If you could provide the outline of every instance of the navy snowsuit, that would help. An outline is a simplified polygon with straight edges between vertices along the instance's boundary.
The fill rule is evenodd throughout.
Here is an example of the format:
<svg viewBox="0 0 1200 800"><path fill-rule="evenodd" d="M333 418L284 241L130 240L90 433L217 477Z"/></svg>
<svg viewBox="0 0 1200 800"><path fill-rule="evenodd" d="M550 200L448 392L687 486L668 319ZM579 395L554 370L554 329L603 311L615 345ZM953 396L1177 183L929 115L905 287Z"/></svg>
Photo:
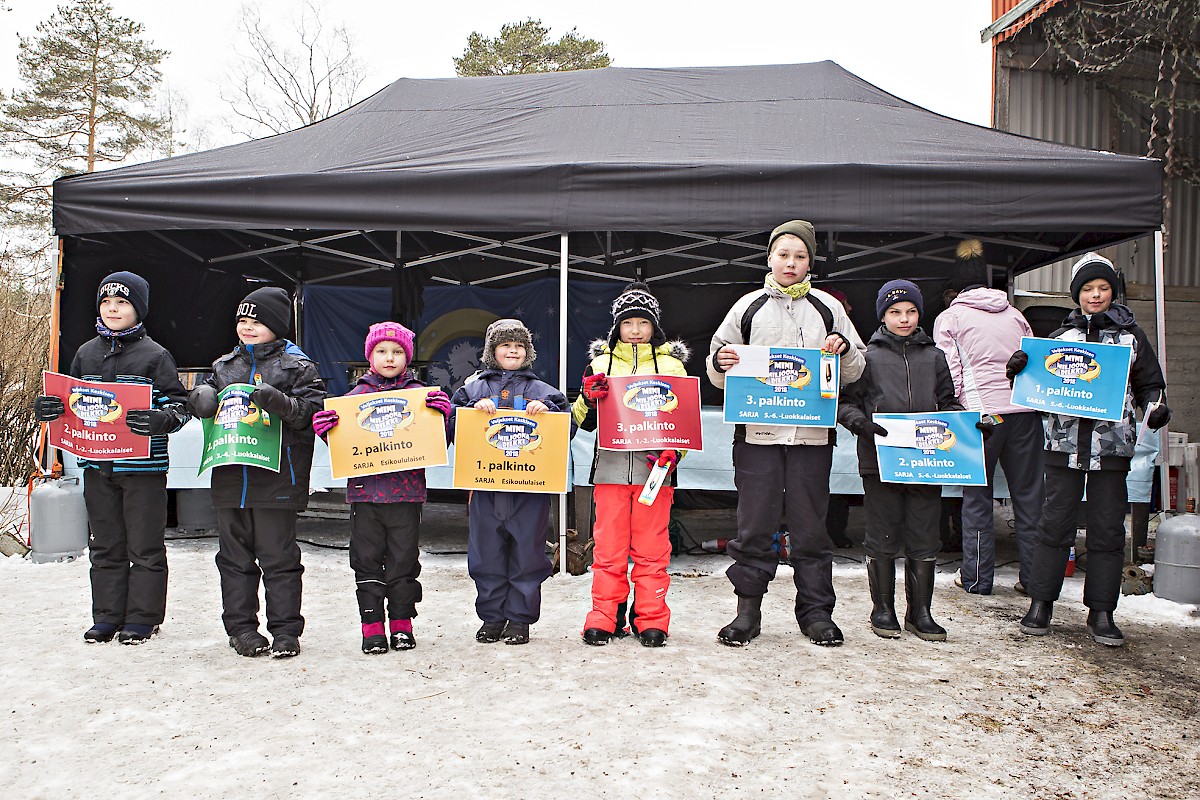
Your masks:
<svg viewBox="0 0 1200 800"><path fill-rule="evenodd" d="M483 622L502 622L535 623L540 617L541 585L552 572L552 564L546 555L551 495L521 492L496 492L475 490L471 494L469 505L468 571L477 588L476 612ZM523 409L527 402L539 400L551 411L563 412L569 409L565 396L555 388L542 381L529 369L512 370L484 369L476 380L458 389L451 399L452 406L469 408L484 397L496 398L496 407Z"/></svg>

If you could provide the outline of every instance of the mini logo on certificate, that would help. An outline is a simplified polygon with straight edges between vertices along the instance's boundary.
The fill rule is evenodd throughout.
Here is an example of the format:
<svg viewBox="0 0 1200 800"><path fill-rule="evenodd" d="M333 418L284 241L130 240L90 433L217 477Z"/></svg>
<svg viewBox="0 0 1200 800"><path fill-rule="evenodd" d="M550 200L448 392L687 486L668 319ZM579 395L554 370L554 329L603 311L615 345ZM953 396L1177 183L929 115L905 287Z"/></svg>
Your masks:
<svg viewBox="0 0 1200 800"><path fill-rule="evenodd" d="M956 443L956 436L945 421L937 419L923 419L915 422L915 434L917 447L922 450L923 454L931 455L939 451L950 451Z"/></svg>
<svg viewBox="0 0 1200 800"><path fill-rule="evenodd" d="M91 387L82 386L73 388L67 404L71 411L77 416L84 427L93 428L97 427L99 423L112 423L120 418L123 410L113 392Z"/></svg>
<svg viewBox="0 0 1200 800"><path fill-rule="evenodd" d="M523 417L505 416L491 419L485 437L487 444L503 453L506 458L518 458L523 450L532 452L540 446L541 438L537 431L537 422Z"/></svg>
<svg viewBox="0 0 1200 800"><path fill-rule="evenodd" d="M382 439L393 438L396 431L408 428L414 421L416 415L408 408L409 402L406 398L376 398L359 405L356 420L359 427L378 436Z"/></svg>
<svg viewBox="0 0 1200 800"><path fill-rule="evenodd" d="M628 384L625 393L622 398L622 404L627 408L643 414L648 418L656 417L659 412L670 413L678 407L679 401L670 384L659 380L639 380Z"/></svg>
<svg viewBox="0 0 1200 800"><path fill-rule="evenodd" d="M784 353L772 352L767 365L767 374L758 378L761 382L773 387L776 393L785 393L789 388L802 389L812 381L812 373L806 365L806 359L801 356Z"/></svg>
<svg viewBox="0 0 1200 800"><path fill-rule="evenodd" d="M1074 346L1066 346L1052 348L1045 359L1045 369L1052 375L1061 379L1064 385L1074 384L1078 379L1090 382L1099 377L1101 369L1094 352L1085 348Z"/></svg>
<svg viewBox="0 0 1200 800"><path fill-rule="evenodd" d="M234 430L238 424L253 425L259 421L261 413L257 406L249 400L250 390L234 386L227 389L227 393L220 401L213 423L225 430ZM266 418L262 417L264 425L270 424Z"/></svg>

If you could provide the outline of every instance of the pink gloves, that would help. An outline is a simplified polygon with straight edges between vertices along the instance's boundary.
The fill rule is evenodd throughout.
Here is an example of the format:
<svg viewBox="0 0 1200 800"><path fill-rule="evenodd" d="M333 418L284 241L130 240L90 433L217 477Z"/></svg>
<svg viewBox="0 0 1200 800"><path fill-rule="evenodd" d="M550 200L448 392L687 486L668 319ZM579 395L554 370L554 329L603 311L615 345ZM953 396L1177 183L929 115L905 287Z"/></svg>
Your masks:
<svg viewBox="0 0 1200 800"><path fill-rule="evenodd" d="M316 412L313 416L312 423L315 433L323 439L325 439L330 431L339 424L339 417L336 410L328 409Z"/></svg>
<svg viewBox="0 0 1200 800"><path fill-rule="evenodd" d="M426 406L440 413L445 417L449 417L451 410L451 405L449 396L441 388L428 393L426 400Z"/></svg>

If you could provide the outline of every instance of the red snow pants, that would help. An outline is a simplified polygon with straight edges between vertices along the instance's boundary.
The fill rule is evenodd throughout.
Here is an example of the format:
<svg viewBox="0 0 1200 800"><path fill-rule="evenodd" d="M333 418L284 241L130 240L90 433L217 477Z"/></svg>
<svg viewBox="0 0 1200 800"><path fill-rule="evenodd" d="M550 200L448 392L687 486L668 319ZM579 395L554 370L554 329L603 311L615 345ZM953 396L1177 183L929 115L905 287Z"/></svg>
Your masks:
<svg viewBox="0 0 1200 800"><path fill-rule="evenodd" d="M595 507L592 592L593 608L586 618L584 630L594 628L615 633L617 605L628 600L630 577L634 587L637 629L668 631L670 612L665 600L670 581L667 571L670 562L671 546L668 531L674 488L667 486L661 488L652 506L645 506L637 501L643 486L602 484L594 487ZM628 568L630 558L633 562L631 574Z"/></svg>

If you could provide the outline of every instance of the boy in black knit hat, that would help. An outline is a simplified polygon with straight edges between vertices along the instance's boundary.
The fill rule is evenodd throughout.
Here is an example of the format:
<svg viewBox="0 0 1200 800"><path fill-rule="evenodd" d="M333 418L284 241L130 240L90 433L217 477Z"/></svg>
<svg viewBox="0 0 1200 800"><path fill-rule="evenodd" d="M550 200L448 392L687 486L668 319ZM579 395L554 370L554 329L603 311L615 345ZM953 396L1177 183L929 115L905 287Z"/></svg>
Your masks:
<svg viewBox="0 0 1200 800"><path fill-rule="evenodd" d="M476 490L469 494L468 571L477 588L476 611L483 623L474 637L480 643L528 644L530 626L540 618L541 584L552 574L552 566L544 551L549 530L550 494L523 492L496 492ZM499 409L507 408L534 414L567 411L567 400L560 391L538 379L530 367L537 357L529 330L518 319L498 319L487 328L478 378L458 389L450 400L454 408L476 408L493 415ZM450 431L453 439L455 417L451 417Z"/></svg>
<svg viewBox="0 0 1200 800"><path fill-rule="evenodd" d="M185 408L186 395L172 355L149 336L143 323L150 307L148 282L131 272L116 272L102 279L97 296L97 337L83 344L73 358L68 374L88 380L152 385L152 409L127 411L126 423L134 433L151 437L150 457L102 461L79 461L84 470L84 493L91 533L89 545L94 624L83 636L88 643L111 641L115 636L123 644L140 644L148 640L164 621L168 571L164 535L167 513L168 434L182 429L188 418ZM35 401L35 417L40 421L51 421L66 413L62 397L40 396Z"/></svg>
<svg viewBox="0 0 1200 800"><path fill-rule="evenodd" d="M668 532L673 495L674 469L683 454L675 450L612 451L595 448L590 479L594 485L596 512L594 531L592 609L587 616L582 634L585 644L600 646L625 635L623 613L631 576L634 587L634 604L629 621L637 620L634 632L644 646L657 647L666 643L670 618L666 597L670 579L667 573L672 549ZM682 342L667 342L660 323L660 305L645 283L632 283L612 303L613 324L606 339L593 342L589 352L591 360L583 375L583 390L572 408L576 423L594 426L596 402L609 394L609 375L660 374L684 376L688 350ZM670 477L649 507L638 502L638 497L653 467L660 464L668 468ZM633 559L632 574L627 565Z"/></svg>
<svg viewBox="0 0 1200 800"><path fill-rule="evenodd" d="M212 469L212 501L218 517L219 545L216 561L221 577L223 621L231 646L241 656L256 656L270 649L273 658L297 656L305 619L300 614L303 566L296 538L296 513L306 508L314 441L311 418L322 406L326 392L315 363L285 337L290 330L291 302L285 289L265 286L248 294L236 309L236 327L240 345L213 363L213 375L189 396L189 408L197 417L210 418L217 412L219 391L236 382L258 386L250 395L250 401L283 423L279 472L252 466L219 466ZM274 639L270 644L258 630L258 597L260 576L267 595L267 626Z"/></svg>

